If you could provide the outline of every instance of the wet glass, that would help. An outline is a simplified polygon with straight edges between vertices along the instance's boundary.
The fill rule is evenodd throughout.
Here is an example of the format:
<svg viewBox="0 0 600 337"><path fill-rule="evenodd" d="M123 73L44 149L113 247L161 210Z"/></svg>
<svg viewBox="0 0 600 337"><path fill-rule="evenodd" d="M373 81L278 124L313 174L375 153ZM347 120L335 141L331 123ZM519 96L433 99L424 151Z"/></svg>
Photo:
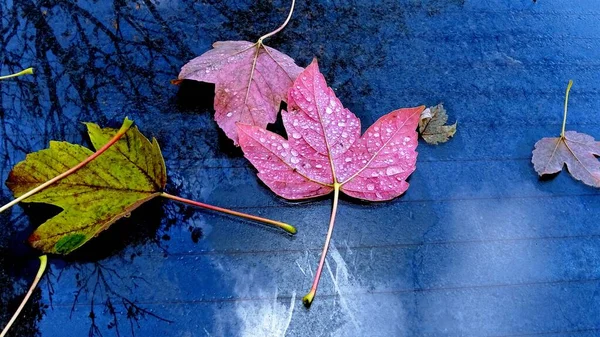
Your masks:
<svg viewBox="0 0 600 337"><path fill-rule="evenodd" d="M305 66L316 56L321 70L343 104L360 118L364 129L381 116L399 107L444 103L452 121L458 120L458 132L448 143L434 146L419 142L417 168L404 195L387 203L363 203L346 197L340 201L336 228L317 296L310 310L303 307L300 299L310 287L327 228L332 199L328 198L293 204L278 197L257 179L255 171L213 121L213 85L189 82L172 86L181 66L219 40L254 40L277 27L287 16L289 1L184 1L104 1L98 0L58 1L0 0L0 74L7 74L32 66L36 74L0 83L0 177L5 180L11 168L28 153L45 148L50 140L62 140L90 146L82 121L115 127L128 115L145 135L158 138L166 161L169 193L294 224L300 232L294 237L262 225L161 200L148 203L69 257L51 257L49 272L11 333L15 336L150 336L594 336L600 331L600 235L598 190L575 181L565 172L547 180L539 180L530 161L535 141L561 133L563 92L569 79L574 79L567 128L600 138L599 118L600 5L594 0L515 1L413 0L391 1L343 0L300 1L289 25L267 42ZM33 229L61 210L51 206L22 204L0 215L0 324L5 324L37 271L37 253L24 242ZM2 204L12 199L10 191L2 184ZM283 132L280 122L270 129Z"/></svg>

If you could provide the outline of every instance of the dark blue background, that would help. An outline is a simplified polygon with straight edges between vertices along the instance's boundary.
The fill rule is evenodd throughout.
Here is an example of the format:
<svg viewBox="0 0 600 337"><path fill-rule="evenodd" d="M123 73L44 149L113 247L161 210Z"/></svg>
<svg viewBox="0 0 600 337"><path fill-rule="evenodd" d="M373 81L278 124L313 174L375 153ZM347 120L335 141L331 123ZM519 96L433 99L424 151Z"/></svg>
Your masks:
<svg viewBox="0 0 600 337"><path fill-rule="evenodd" d="M169 84L184 63L209 49L213 41L233 39L254 40L278 26L284 20L290 1L81 0L76 2L21 0L0 2L0 71L3 75L33 65L36 75L0 82L0 177L4 181L11 167L28 153L46 147L51 138L89 145L81 120L117 127L125 116L132 118L145 134L159 139L169 172L169 193L292 223L300 230L295 237L238 219L162 201L147 204L67 260L52 258L49 278L44 279L12 336L69 336L104 335L173 336L481 336L596 336L600 334L600 193L562 173L552 180L540 181L529 162L535 141L560 133L564 92L568 79L576 80L571 95L568 128L600 137L600 3L596 0L380 0L300 0L289 27L266 43L295 58L301 67L317 56L323 73L345 106L360 117L365 127L397 107L444 102L452 120L459 120L458 133L450 142L435 147L420 143L418 164L406 195L388 203L366 204L345 198L340 203L338 221L318 295L310 311L299 300L309 288L324 239L331 206L330 198L295 205L277 197L256 179L255 171L212 121L212 86L186 83L179 87ZM44 207L16 207L0 217L0 323L4 326L37 269L36 253L22 243L31 231L57 210ZM2 186L2 203L11 199L11 193Z"/></svg>

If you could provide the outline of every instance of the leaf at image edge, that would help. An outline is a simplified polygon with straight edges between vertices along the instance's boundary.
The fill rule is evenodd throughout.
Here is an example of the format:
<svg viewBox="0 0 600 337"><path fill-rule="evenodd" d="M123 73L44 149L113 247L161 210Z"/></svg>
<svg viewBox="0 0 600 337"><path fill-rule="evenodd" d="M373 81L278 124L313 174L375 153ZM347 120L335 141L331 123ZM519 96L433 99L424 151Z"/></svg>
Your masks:
<svg viewBox="0 0 600 337"><path fill-rule="evenodd" d="M107 228L113 223L149 200L159 195L166 182L166 172L162 155L155 139L151 142L133 126L118 142L97 158L75 173L23 201L29 203L33 202L50 204L63 208L62 212L44 223L30 236L29 241L32 246L46 253L67 254L78 248ZM52 141L49 148L28 154L25 160L17 164L10 173L6 183L16 197L74 166L92 154L91 150L79 145ZM87 123L88 131L95 147L102 147L118 130L107 128L101 129L95 124Z"/></svg>

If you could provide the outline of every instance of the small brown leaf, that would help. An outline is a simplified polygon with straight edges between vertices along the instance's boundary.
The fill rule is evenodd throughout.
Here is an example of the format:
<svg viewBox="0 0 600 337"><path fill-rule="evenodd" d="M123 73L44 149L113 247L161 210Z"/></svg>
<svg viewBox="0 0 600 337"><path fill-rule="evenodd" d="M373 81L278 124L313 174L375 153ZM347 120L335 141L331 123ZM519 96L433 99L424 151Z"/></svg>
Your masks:
<svg viewBox="0 0 600 337"><path fill-rule="evenodd" d="M560 137L549 137L543 138L535 144L532 159L535 171L541 176L560 172L565 165L566 165L571 175L577 180L579 180L588 185L596 187L600 187L600 162L597 157L600 156L600 143L591 136L573 131L565 131L567 118L569 93L573 83L571 79L566 88L562 129Z"/></svg>
<svg viewBox="0 0 600 337"><path fill-rule="evenodd" d="M600 187L600 161L595 157L600 155L600 142L596 141L591 136L573 131L566 131L563 137L543 138L536 143L532 159L536 172L540 175L553 174L561 171L564 165L566 165L571 175L577 180L579 180L588 185L596 187Z"/></svg>
<svg viewBox="0 0 600 337"><path fill-rule="evenodd" d="M600 187L600 162L597 157L600 156L600 142L597 142L592 136L573 131L565 131L567 124L567 108L569 104L569 93L573 85L573 81L569 81L565 95L565 110L563 116L563 123L562 130L559 137L550 137L542 138L535 144L531 161L536 172L541 176L560 172L566 164L572 177L588 185L596 187Z"/></svg>
<svg viewBox="0 0 600 337"><path fill-rule="evenodd" d="M445 125L448 119L446 111L441 103L436 106L425 109L421 115L419 123L419 131L422 137L427 143L435 145L439 143L447 142L456 132L457 122L451 125Z"/></svg>

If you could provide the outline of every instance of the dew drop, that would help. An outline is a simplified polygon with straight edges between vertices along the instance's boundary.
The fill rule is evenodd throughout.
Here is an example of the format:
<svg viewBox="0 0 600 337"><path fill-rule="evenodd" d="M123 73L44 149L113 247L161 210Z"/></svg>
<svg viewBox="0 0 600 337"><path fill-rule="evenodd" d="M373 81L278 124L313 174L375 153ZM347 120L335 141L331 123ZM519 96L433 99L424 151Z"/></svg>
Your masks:
<svg viewBox="0 0 600 337"><path fill-rule="evenodd" d="M292 149L290 152L291 152L292 156L298 156L298 152L297 151Z"/></svg>
<svg viewBox="0 0 600 337"><path fill-rule="evenodd" d="M233 113L234 112L229 112L225 115L228 117L232 117Z"/></svg>
<svg viewBox="0 0 600 337"><path fill-rule="evenodd" d="M377 177L380 175L376 172L374 172L370 175L373 177Z"/></svg>
<svg viewBox="0 0 600 337"><path fill-rule="evenodd" d="M322 169L322 165L318 164L316 165L315 166L315 167L320 169L321 167Z"/></svg>
<svg viewBox="0 0 600 337"><path fill-rule="evenodd" d="M289 149L289 144L287 143L282 143L283 148L287 149L288 147Z"/></svg>
<svg viewBox="0 0 600 337"><path fill-rule="evenodd" d="M307 98L306 96L306 101L311 102L312 102L312 99L309 95Z"/></svg>
<svg viewBox="0 0 600 337"><path fill-rule="evenodd" d="M379 137L380 135L380 134L376 132L375 134L374 132L374 137Z"/></svg>
<svg viewBox="0 0 600 337"><path fill-rule="evenodd" d="M367 190L372 191L376 188L375 187L374 184L368 184L366 185L367 189Z"/></svg>
<svg viewBox="0 0 600 337"><path fill-rule="evenodd" d="M337 126L338 125L340 127L342 127L346 125L344 122L338 122Z"/></svg>
<svg viewBox="0 0 600 337"><path fill-rule="evenodd" d="M352 158L351 157L347 157L346 159L345 157L345 162L347 162L347 163L352 161Z"/></svg>
<svg viewBox="0 0 600 337"><path fill-rule="evenodd" d="M267 140L263 137L261 137L260 140L261 143L263 143Z"/></svg>
<svg viewBox="0 0 600 337"><path fill-rule="evenodd" d="M386 169L386 175L389 175L387 176L398 174L404 172L403 168L391 166Z"/></svg>
<svg viewBox="0 0 600 337"><path fill-rule="evenodd" d="M346 132L342 132L341 136L343 137L341 138L347 138L348 137L348 133Z"/></svg>
<svg viewBox="0 0 600 337"><path fill-rule="evenodd" d="M281 152L280 156L281 154L281 157L286 157L287 155L287 153L285 152Z"/></svg>
<svg viewBox="0 0 600 337"><path fill-rule="evenodd" d="M296 164L299 162L299 158L294 156L290 158L291 163Z"/></svg>
<svg viewBox="0 0 600 337"><path fill-rule="evenodd" d="M292 134L292 137L295 139L300 139L301 137L301 135L299 133L295 132Z"/></svg>
<svg viewBox="0 0 600 337"><path fill-rule="evenodd" d="M329 107L326 108L326 113L328 114L332 114L333 110Z"/></svg>

